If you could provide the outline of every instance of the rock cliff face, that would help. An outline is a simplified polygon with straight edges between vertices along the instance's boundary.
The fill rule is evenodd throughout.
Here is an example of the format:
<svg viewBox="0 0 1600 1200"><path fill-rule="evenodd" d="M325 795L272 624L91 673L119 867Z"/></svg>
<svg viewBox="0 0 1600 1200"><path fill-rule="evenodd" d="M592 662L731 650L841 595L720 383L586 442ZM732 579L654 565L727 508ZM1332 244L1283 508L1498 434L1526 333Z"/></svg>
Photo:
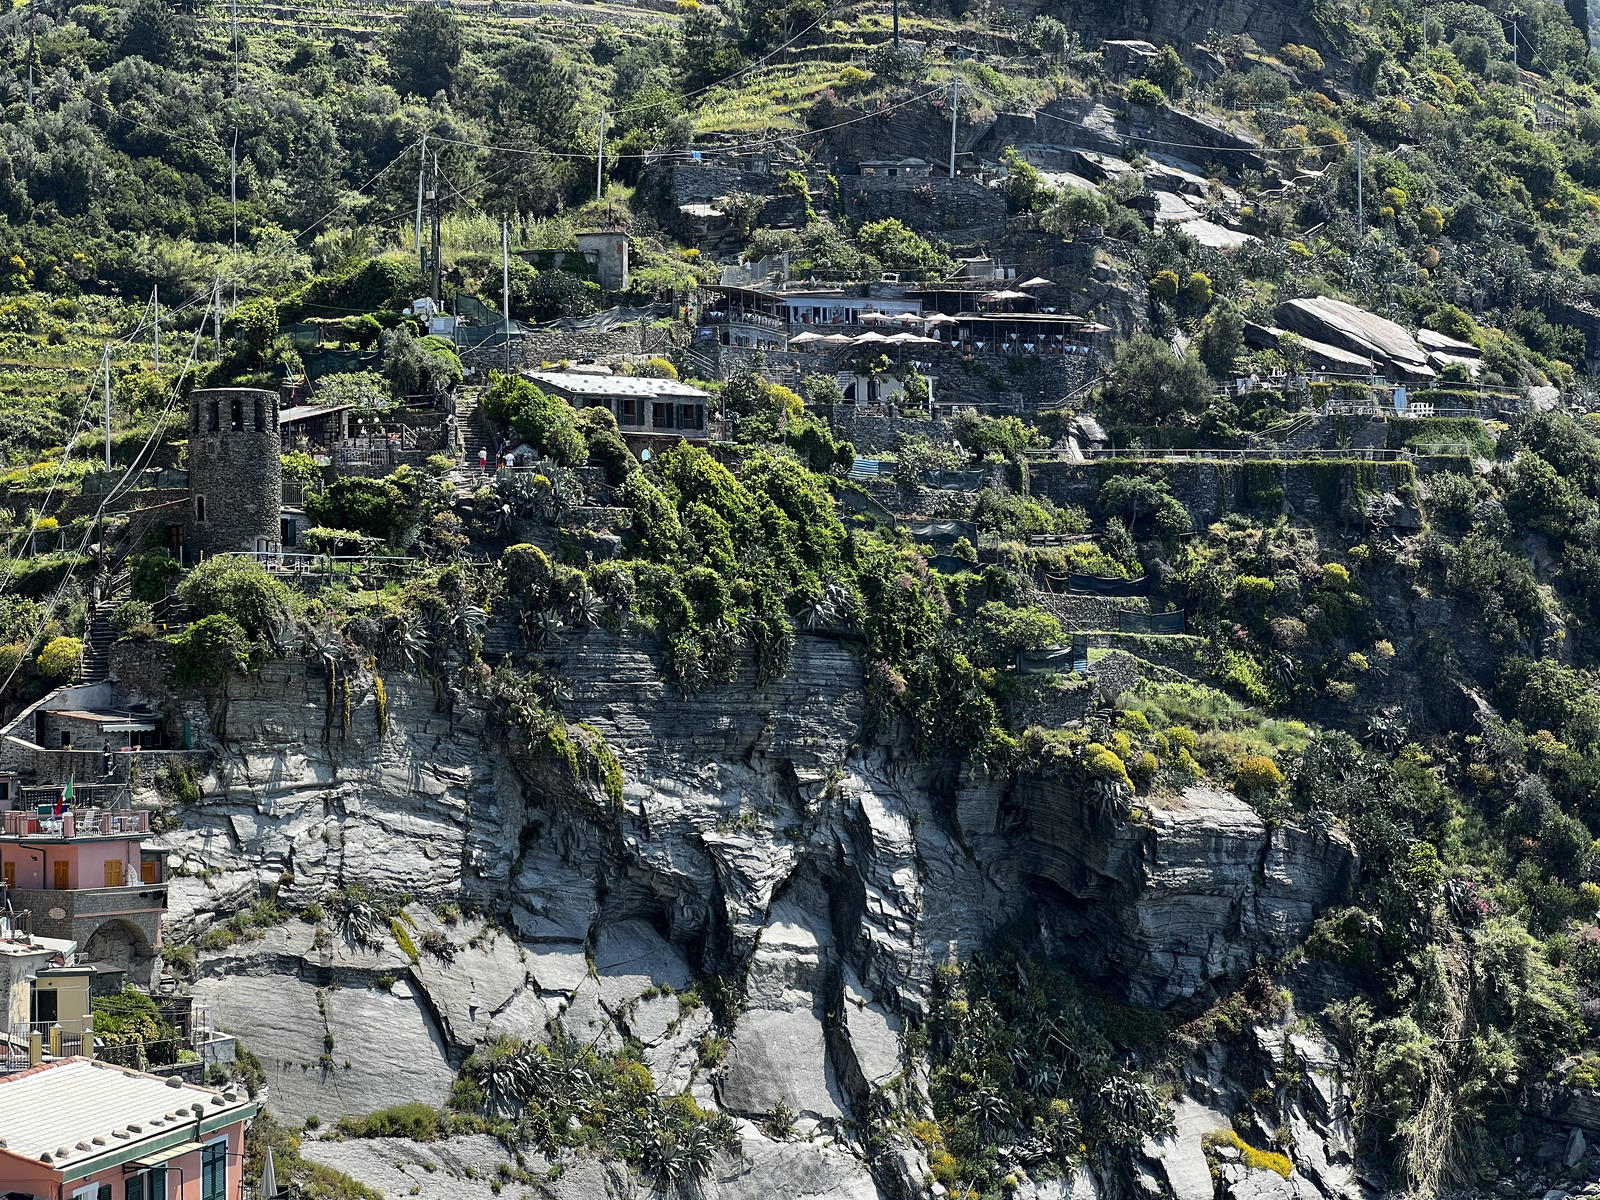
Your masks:
<svg viewBox="0 0 1600 1200"><path fill-rule="evenodd" d="M411 895L404 933L376 951L298 918L225 949L201 952L195 988L268 1067L274 1108L291 1118L357 1113L409 1099L443 1104L454 1069L475 1045L502 1033L537 1039L553 1019L571 1035L606 1047L637 1038L658 1084L748 1119L787 1104L805 1142L770 1143L748 1122L746 1156L716 1183L723 1196L789 1195L874 1196L880 1186L854 1151L846 1117L874 1085L917 1069L900 1036L927 1008L934 968L979 950L1000 927L1031 914L1106 984L1147 1005L1200 996L1263 952L1287 949L1308 930L1313 908L1340 898L1354 869L1350 847L1338 834L1265 825L1237 798L1202 788L1155 804L1139 822L1117 822L1055 779L1009 784L915 759L888 736L863 738L864 694L856 659L833 640L801 637L790 676L763 686L749 680L688 700L663 684L648 640L592 632L550 658L572 689L565 715L598 728L623 762L623 811L462 694L440 696L414 677L387 677L388 726L381 736L373 695L356 683L348 712L330 711L323 677L292 661L232 682L226 704L191 702L183 714L215 756L202 801L182 810L183 827L164 838L175 870L170 931L181 939L204 931L275 883L294 908L351 883ZM705 974L743 980L725 1059L708 1067L700 1048L713 1020L705 1006L687 1010L676 994ZM882 1186L917 1191L923 1167L910 1152L874 1173ZM469 914L445 922L434 911L449 903Z"/></svg>

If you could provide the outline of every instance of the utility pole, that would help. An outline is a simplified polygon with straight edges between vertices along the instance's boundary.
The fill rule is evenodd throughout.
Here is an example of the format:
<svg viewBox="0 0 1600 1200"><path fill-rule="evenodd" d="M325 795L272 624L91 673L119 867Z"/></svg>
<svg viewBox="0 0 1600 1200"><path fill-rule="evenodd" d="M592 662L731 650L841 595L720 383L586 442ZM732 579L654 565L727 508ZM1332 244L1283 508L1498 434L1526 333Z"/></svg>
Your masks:
<svg viewBox="0 0 1600 1200"><path fill-rule="evenodd" d="M236 128L232 147L230 151L230 194L232 210L232 255L230 261L230 268L232 293L231 308L237 308L237 216L236 157L238 133Z"/></svg>
<svg viewBox="0 0 1600 1200"><path fill-rule="evenodd" d="M504 328L506 343L506 368L509 373L512 368L511 317L509 283L509 242L508 221L503 218L502 227L503 306Z"/></svg>
<svg viewBox="0 0 1600 1200"><path fill-rule="evenodd" d="M952 80L951 111L951 130L949 164L949 174L952 181L956 175L956 150L958 107L959 76L955 76Z"/></svg>
<svg viewBox="0 0 1600 1200"><path fill-rule="evenodd" d="M110 471L112 463L111 424L112 389L111 382L110 344L106 343L103 351L105 444L105 468Z"/></svg>
<svg viewBox="0 0 1600 1200"><path fill-rule="evenodd" d="M603 109L600 114L598 133L596 179L596 199L598 203L603 197L603 173L604 141L606 130L606 114Z"/></svg>
<svg viewBox="0 0 1600 1200"><path fill-rule="evenodd" d="M427 268L426 256L423 247L422 223L423 219L424 181L427 159L427 151L426 147L427 135L425 131L421 138L415 224L415 244L419 257L419 269L425 272Z"/></svg>
<svg viewBox="0 0 1600 1200"><path fill-rule="evenodd" d="M220 298L220 273L214 277L213 294L213 312L214 346L219 362L221 358L221 326L222 320Z"/></svg>
<svg viewBox="0 0 1600 1200"><path fill-rule="evenodd" d="M433 156L432 199L432 234L431 261L432 273L431 294L436 311L442 299L442 224L441 197L439 189L439 169L436 152Z"/></svg>
<svg viewBox="0 0 1600 1200"><path fill-rule="evenodd" d="M154 366L159 370L161 349L160 338L160 319L159 284L153 286L154 326Z"/></svg>
<svg viewBox="0 0 1600 1200"><path fill-rule="evenodd" d="M893 46L898 50L900 46L899 1L900 0L893 0Z"/></svg>
<svg viewBox="0 0 1600 1200"><path fill-rule="evenodd" d="M1518 31L1517 20L1513 16L1512 23L1513 28L1512 32L1511 47L1513 51L1513 64L1520 72L1520 65L1518 55ZM1520 75L1518 81L1520 85Z"/></svg>
<svg viewBox="0 0 1600 1200"><path fill-rule="evenodd" d="M30 2L29 11L29 38L28 53L29 57L28 72L28 102L31 109L34 105L34 90L35 24L36 6Z"/></svg>
<svg viewBox="0 0 1600 1200"><path fill-rule="evenodd" d="M1363 167L1362 141L1358 134L1356 145L1356 151L1358 175L1358 241L1364 241L1365 231L1364 216Z"/></svg>

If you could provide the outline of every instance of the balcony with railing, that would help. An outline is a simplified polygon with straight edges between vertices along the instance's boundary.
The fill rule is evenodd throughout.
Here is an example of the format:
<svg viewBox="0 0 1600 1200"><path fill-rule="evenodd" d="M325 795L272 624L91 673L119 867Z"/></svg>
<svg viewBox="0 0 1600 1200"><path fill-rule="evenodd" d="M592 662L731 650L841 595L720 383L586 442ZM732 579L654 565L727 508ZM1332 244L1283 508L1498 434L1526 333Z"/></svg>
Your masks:
<svg viewBox="0 0 1600 1200"><path fill-rule="evenodd" d="M55 1021L17 1022L9 1030L0 1030L0 1074L12 1073L56 1059L77 1056L90 1057L132 1069L162 1073L164 1069L197 1062L206 1067L235 1061L236 1039L216 1029L212 1006L195 1002L188 996L157 1005L157 1015L170 1036L108 1046L92 1032L74 1032Z"/></svg>
<svg viewBox="0 0 1600 1200"><path fill-rule="evenodd" d="M728 310L712 310L701 313L701 323L705 325L744 325L779 332L787 332L787 323L780 318L746 310L730 309Z"/></svg>
<svg viewBox="0 0 1600 1200"><path fill-rule="evenodd" d="M141 1041L123 1045L97 1045L96 1056L104 1061L139 1070L150 1070L197 1061L206 1066L235 1061L236 1042L233 1036L216 1030L213 1006L195 1001L190 997L176 997L157 1004L157 1015L172 1036Z"/></svg>
<svg viewBox="0 0 1600 1200"><path fill-rule="evenodd" d="M56 816L53 802L34 805L26 809L5 811L0 816L3 820L3 836L10 838L40 837L52 840L133 836L150 833L150 813L146 811L118 810L95 807L67 809ZM28 799L27 793L37 789L23 788L24 798ZM59 789L49 789L55 796L59 796Z"/></svg>

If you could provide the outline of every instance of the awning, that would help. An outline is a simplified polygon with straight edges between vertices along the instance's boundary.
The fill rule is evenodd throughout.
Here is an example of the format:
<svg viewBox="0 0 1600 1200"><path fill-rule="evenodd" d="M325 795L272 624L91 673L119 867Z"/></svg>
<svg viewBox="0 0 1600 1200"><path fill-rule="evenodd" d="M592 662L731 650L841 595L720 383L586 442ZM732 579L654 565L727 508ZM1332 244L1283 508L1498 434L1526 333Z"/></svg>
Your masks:
<svg viewBox="0 0 1600 1200"><path fill-rule="evenodd" d="M1016 285L1017 288L1022 289L1033 287L1041 287L1054 286L1051 280L1036 276Z"/></svg>
<svg viewBox="0 0 1600 1200"><path fill-rule="evenodd" d="M160 1166L176 1158L203 1151L204 1144L197 1141L187 1141L124 1164L124 1173L130 1173L135 1170Z"/></svg>

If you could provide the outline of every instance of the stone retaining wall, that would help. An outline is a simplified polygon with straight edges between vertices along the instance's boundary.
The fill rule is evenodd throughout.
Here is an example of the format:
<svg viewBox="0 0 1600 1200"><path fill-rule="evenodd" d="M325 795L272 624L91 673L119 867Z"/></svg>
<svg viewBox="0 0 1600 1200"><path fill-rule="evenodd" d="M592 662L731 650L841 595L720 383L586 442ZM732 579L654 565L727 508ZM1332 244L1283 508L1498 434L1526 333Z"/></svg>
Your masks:
<svg viewBox="0 0 1600 1200"><path fill-rule="evenodd" d="M1295 514L1316 520L1365 519L1361 504L1366 496L1392 492L1411 479L1410 465L1338 459L1325 461L1262 460L1239 462L1207 460L1176 463L1056 462L1030 464L1029 491L1061 505L1077 504L1094 513L1102 480L1120 471L1135 470L1143 474L1163 478L1200 528L1233 511L1260 515Z"/></svg>

